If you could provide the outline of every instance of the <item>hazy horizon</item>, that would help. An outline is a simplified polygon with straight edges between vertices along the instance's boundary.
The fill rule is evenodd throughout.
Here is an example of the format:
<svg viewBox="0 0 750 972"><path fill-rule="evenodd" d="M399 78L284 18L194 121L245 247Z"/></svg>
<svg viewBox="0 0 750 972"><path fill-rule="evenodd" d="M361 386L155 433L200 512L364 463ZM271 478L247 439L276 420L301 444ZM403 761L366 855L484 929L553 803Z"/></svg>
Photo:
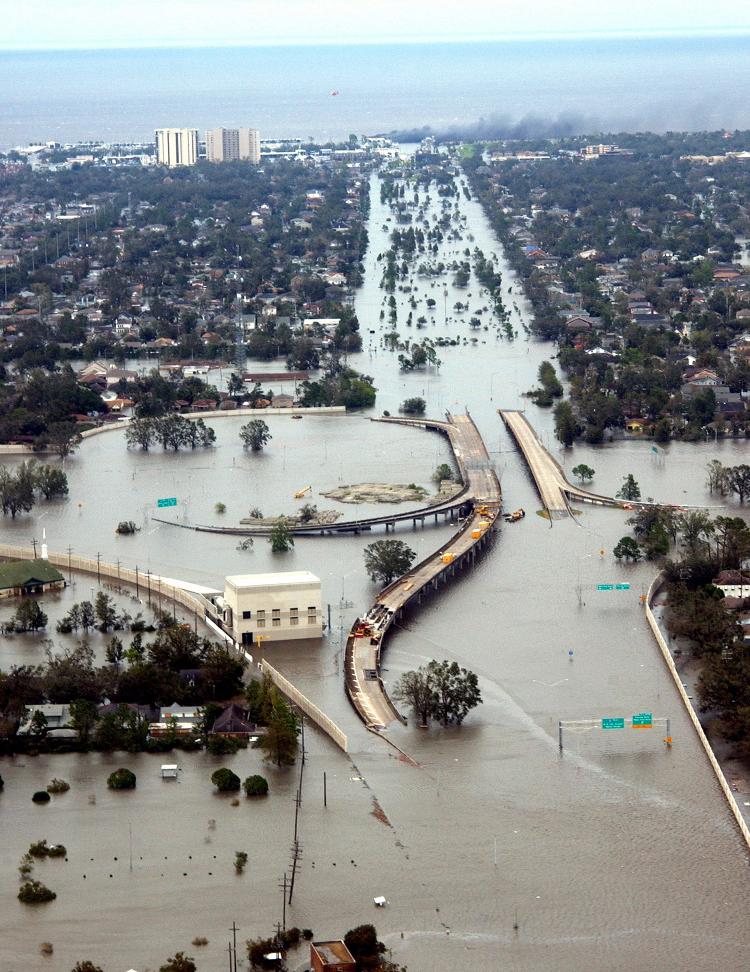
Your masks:
<svg viewBox="0 0 750 972"><path fill-rule="evenodd" d="M193 0L113 0L70 0L65 4L50 4L48 0L25 0L5 10L0 51L135 49L185 47L194 48L448 43L453 42L568 40L645 37L736 35L750 33L750 9L738 8L734 0L714 0L710 6L685 5L683 0L632 0L626 4L602 4L600 0L577 0L573 5L561 5L558 0L537 0L532 6L525 0L463 0L459 18L452 0L368 0L354 6L346 0Z"/></svg>

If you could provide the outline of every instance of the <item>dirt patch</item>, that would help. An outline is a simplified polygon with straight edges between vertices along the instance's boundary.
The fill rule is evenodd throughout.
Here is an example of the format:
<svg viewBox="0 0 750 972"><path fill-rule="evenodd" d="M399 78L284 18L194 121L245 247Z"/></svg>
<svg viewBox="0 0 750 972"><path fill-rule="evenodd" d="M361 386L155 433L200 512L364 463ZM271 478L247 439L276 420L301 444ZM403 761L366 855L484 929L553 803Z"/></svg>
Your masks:
<svg viewBox="0 0 750 972"><path fill-rule="evenodd" d="M388 827L392 829L392 825L390 821L380 805L376 797L372 797L372 802L373 808L371 813L375 818Z"/></svg>

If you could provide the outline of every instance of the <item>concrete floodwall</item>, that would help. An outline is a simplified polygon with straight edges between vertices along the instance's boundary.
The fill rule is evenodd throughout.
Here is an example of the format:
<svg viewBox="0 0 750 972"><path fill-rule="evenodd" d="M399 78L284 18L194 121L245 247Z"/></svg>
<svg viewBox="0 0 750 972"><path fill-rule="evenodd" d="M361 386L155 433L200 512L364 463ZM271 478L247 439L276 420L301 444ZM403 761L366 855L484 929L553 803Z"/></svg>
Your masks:
<svg viewBox="0 0 750 972"><path fill-rule="evenodd" d="M340 728L278 671L264 659L259 665L263 674L268 675L281 692L303 712L345 752L348 752L348 742L347 737Z"/></svg>
<svg viewBox="0 0 750 972"><path fill-rule="evenodd" d="M749 849L750 847L750 831L706 735L685 689L671 653L652 609L652 603L664 585L665 581L664 573L660 573L651 584L645 602L645 608L647 620L667 666L674 680L678 692L723 792L740 831Z"/></svg>
<svg viewBox="0 0 750 972"><path fill-rule="evenodd" d="M135 586L142 592L150 591L152 600L166 599L180 605L192 614L196 622L204 620L204 608L199 598L180 588L165 582L160 576L112 564L94 559L60 553L49 552L47 560L62 572L71 571L81 572ZM270 676L275 685L346 753L349 741L341 729L279 672L264 660L261 664L261 670ZM28 547L0 543L0 558L15 560L29 560L33 556ZM247 658L247 653L238 645L239 652Z"/></svg>
<svg viewBox="0 0 750 972"><path fill-rule="evenodd" d="M263 409L243 408L187 413L180 413L187 419L209 418L213 419L230 416L251 417L259 417L263 415L294 415L341 414L346 412L346 406L325 406L303 407L275 408L271 406ZM30 444L0 444L0 456L7 455L27 455L31 457L49 455L54 451L50 449L35 450ZM123 421L115 422L85 430L80 433L83 440L101 434L126 429L130 423L130 418Z"/></svg>
<svg viewBox="0 0 750 972"><path fill-rule="evenodd" d="M148 592L153 600L168 599L180 605L202 621L204 613L200 601L190 593L166 582L158 575L140 570L133 570L122 565L111 564L100 560L64 553L49 552L47 560L62 572L71 571L81 572L135 586L139 591ZM28 546L0 544L0 558L19 560L31 560L33 555Z"/></svg>

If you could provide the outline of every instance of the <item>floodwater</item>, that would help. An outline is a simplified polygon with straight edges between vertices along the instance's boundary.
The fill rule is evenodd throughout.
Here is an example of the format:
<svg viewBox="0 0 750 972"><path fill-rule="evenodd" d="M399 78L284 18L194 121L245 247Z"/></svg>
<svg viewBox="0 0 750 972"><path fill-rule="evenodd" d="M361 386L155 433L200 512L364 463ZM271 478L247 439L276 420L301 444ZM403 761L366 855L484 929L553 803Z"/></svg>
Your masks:
<svg viewBox="0 0 750 972"><path fill-rule="evenodd" d="M650 635L638 599L654 575L653 565L617 566L610 550L627 529L622 511L585 507L579 517L552 523L534 514L540 505L525 467L495 411L521 406L557 456L550 413L520 397L554 347L522 336L512 342L481 329L476 345L440 349L440 372L400 373L395 353L382 350L378 253L387 249L386 218L374 177L366 281L356 300L366 348L350 362L376 378L379 410L395 412L403 398L424 394L430 414L469 407L498 466L507 508L525 507L527 519L504 527L476 566L400 622L384 655L386 682L434 657L454 659L478 673L484 701L459 731L393 726L388 736L419 763L418 769L359 725L344 695L341 674L342 634L375 593L361 566L366 537L299 538L292 553L274 557L260 538L251 552L238 552L234 539L158 525L145 516L158 496L177 495L182 521L235 523L254 504L266 512L291 510L293 490L380 479L427 484L446 447L435 434L372 424L363 416L268 418L275 439L260 457L241 453L233 417L215 420L220 446L212 453L174 455L128 453L119 431L93 438L68 464L72 498L3 528L3 539L25 543L46 525L50 544L209 584L239 570L310 568L321 576L332 624L319 649L268 646L265 653L349 733L350 757L310 730L300 826L303 860L287 922L335 938L360 922L373 921L394 957L414 972L422 970L746 969L750 964L748 855ZM272 793L262 804L241 800L239 807L213 793L208 778L216 764L232 765L242 777L259 768L258 754L251 750L230 758L178 754L180 783L159 780L159 757L120 754L27 758L0 763L6 786L0 801L4 838L0 851L0 970L69 969L76 960L89 957L109 969L155 967L178 948L195 955L201 969L221 969L233 919L243 938L269 933L282 916L278 883L289 866L296 772L267 771ZM632 471L645 495L682 504L721 504L705 491L705 462L714 457L737 462L747 443L672 444L655 456L649 442L630 441L600 448L578 446L561 457L568 469L582 460L596 469L594 489L609 493ZM33 838L64 841L70 860L46 862L36 870L59 894L55 903L32 910L15 901L14 866ZM563 755L557 749L557 721L630 715L642 711L670 717L674 748L666 751L660 731L567 733ZM472 233L484 252L500 252L477 203L460 200ZM469 334L468 323L443 319L442 280L434 286L438 309L421 335ZM69 779L73 789L45 808L31 805L30 794L53 775ZM135 793L110 794L103 782L116 765L133 766L139 781ZM449 535L444 526L397 533L425 555ZM134 538L114 537L114 524L131 517L143 527ZM251 858L245 875L234 876L232 854L244 848ZM630 581L630 591L596 592L596 583ZM448 282L447 310L465 296ZM397 292L401 334L406 336L404 296ZM38 955L41 941L54 943L53 958ZM322 772L328 773L328 806L322 807ZM204 950L189 945L195 934L210 938ZM428 282L414 279L422 299L433 291ZM485 303L472 279L470 305ZM378 893L390 902L381 912L371 906ZM229 507L221 519L212 512L217 500ZM447 253L468 244L445 241Z"/></svg>

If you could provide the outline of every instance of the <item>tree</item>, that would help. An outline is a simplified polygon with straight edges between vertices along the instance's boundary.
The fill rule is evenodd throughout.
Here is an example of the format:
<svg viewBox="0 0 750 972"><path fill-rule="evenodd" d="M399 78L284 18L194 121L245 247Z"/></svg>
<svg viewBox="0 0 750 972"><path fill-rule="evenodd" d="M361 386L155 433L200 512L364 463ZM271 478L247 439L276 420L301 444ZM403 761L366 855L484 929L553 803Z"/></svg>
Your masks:
<svg viewBox="0 0 750 972"><path fill-rule="evenodd" d="M80 624L86 634L90 628L94 627L95 621L95 610L90 601L86 600L80 603Z"/></svg>
<svg viewBox="0 0 750 972"><path fill-rule="evenodd" d="M248 797L263 796L267 795L268 791L268 782L262 775L255 774L246 778L243 784L244 791Z"/></svg>
<svg viewBox="0 0 750 972"><path fill-rule="evenodd" d="M291 765L295 762L297 751L300 726L295 712L274 686L268 684L265 688L266 694L265 709L268 713L264 720L267 725L266 732L260 736L254 746L263 750L265 761L275 763L278 767Z"/></svg>
<svg viewBox="0 0 750 972"><path fill-rule="evenodd" d="M451 723L461 724L470 710L482 702L476 674L453 662L432 660L427 666L427 676L431 684L433 696L432 715L445 726Z"/></svg>
<svg viewBox="0 0 750 972"><path fill-rule="evenodd" d="M582 483L589 481L594 477L595 473L594 469L585 464L582 463L572 468L572 473L578 477Z"/></svg>
<svg viewBox="0 0 750 972"><path fill-rule="evenodd" d="M555 433L559 441L566 447L571 447L578 433L578 426L570 402L562 401L556 404L554 409Z"/></svg>
<svg viewBox="0 0 750 972"><path fill-rule="evenodd" d="M731 491L737 494L741 505L744 504L744 499L750 492L750 465L745 464L741 464L730 468L729 473L729 483Z"/></svg>
<svg viewBox="0 0 750 972"><path fill-rule="evenodd" d="M261 451L267 442L271 440L272 436L267 424L262 419L255 419L250 421L245 425L241 427L239 435L243 442L244 448L249 448L253 451Z"/></svg>
<svg viewBox="0 0 750 972"><path fill-rule="evenodd" d="M422 668L416 671L407 671L400 678L393 691L394 698L411 706L420 725L424 727L428 725L432 710L432 687L428 676Z"/></svg>
<svg viewBox="0 0 750 972"><path fill-rule="evenodd" d="M106 632L117 624L117 613L115 605L111 597L103 591L99 591L96 595L95 600L95 613L99 623L99 628L102 632Z"/></svg>
<svg viewBox="0 0 750 972"><path fill-rule="evenodd" d="M318 509L316 505L307 503L302 506L299 511L299 519L301 523L308 523L318 518Z"/></svg>
<svg viewBox="0 0 750 972"><path fill-rule="evenodd" d="M83 440L74 422L62 422L50 426L47 431L46 436L49 445L56 454L63 460L73 453Z"/></svg>
<svg viewBox="0 0 750 972"><path fill-rule="evenodd" d="M46 500L60 498L68 495L69 490L67 476L63 470L47 465L41 465L37 471L36 480L37 487Z"/></svg>
<svg viewBox="0 0 750 972"><path fill-rule="evenodd" d="M48 722L46 717L41 710L35 710L31 719L29 729L31 735L42 738L46 737L48 729Z"/></svg>
<svg viewBox="0 0 750 972"><path fill-rule="evenodd" d="M634 538L627 536L623 536L618 542L613 550L613 554L618 561L623 559L634 562L638 562L641 557L641 549L639 544Z"/></svg>
<svg viewBox="0 0 750 972"><path fill-rule="evenodd" d="M76 963L71 972L103 972L102 968L96 965L89 960L84 960Z"/></svg>
<svg viewBox="0 0 750 972"><path fill-rule="evenodd" d="M375 969L379 966L381 957L386 949L382 942L378 941L376 929L372 924L363 924L352 929L346 933L344 940L347 947L357 963L357 969Z"/></svg>
<svg viewBox="0 0 750 972"><path fill-rule="evenodd" d="M239 777L229 769L224 767L217 770L211 775L211 781L217 788L221 792L229 792L238 791L241 786L241 781Z"/></svg>
<svg viewBox="0 0 750 972"><path fill-rule="evenodd" d="M171 957L160 967L159 972L196 972L196 965L192 957L186 956L182 952L178 952Z"/></svg>
<svg viewBox="0 0 750 972"><path fill-rule="evenodd" d="M424 415L426 408L426 403L424 399L420 397L413 397L403 401L400 408L401 412L408 415Z"/></svg>
<svg viewBox="0 0 750 972"><path fill-rule="evenodd" d="M273 553L281 553L286 552L294 546L294 539L285 521L281 520L273 526L269 536L269 541Z"/></svg>
<svg viewBox="0 0 750 972"><path fill-rule="evenodd" d="M364 558L366 571L372 580L387 585L396 577L406 573L410 568L416 557L416 552L402 541L389 539L377 541L367 546L364 551Z"/></svg>
<svg viewBox="0 0 750 972"><path fill-rule="evenodd" d="M730 490L730 469L726 467L718 460L712 460L707 465L707 479L706 484L711 494L715 491L724 497Z"/></svg>
<svg viewBox="0 0 750 972"><path fill-rule="evenodd" d="M453 471L450 465L446 463L438 465L432 477L435 482L439 484L444 481L453 479Z"/></svg>
<svg viewBox="0 0 750 972"><path fill-rule="evenodd" d="M29 471L33 468L30 464L22 463L13 474L6 466L0 466L0 504L4 515L10 514L13 519L21 512L28 512L33 508L35 481L33 471L29 476Z"/></svg>
<svg viewBox="0 0 750 972"><path fill-rule="evenodd" d="M119 671L120 666L125 657L125 651L122 640L116 636L112 636L105 649L105 654L107 662L114 666L115 670Z"/></svg>
<svg viewBox="0 0 750 972"><path fill-rule="evenodd" d="M16 610L12 618L12 625L15 630L22 632L32 631L35 632L46 627L48 622L48 616L42 610L40 604L33 600L29 599L23 599Z"/></svg>
<svg viewBox="0 0 750 972"><path fill-rule="evenodd" d="M128 447L133 446L140 446L143 450L147 451L154 440L155 436L155 429L152 421L147 418L135 418L130 421L125 434Z"/></svg>
<svg viewBox="0 0 750 972"><path fill-rule="evenodd" d="M241 396L243 394L245 383L242 375L236 372L232 372L229 378L227 387L229 395L233 397Z"/></svg>
<svg viewBox="0 0 750 972"><path fill-rule="evenodd" d="M710 538L714 531L714 525L708 513L701 510L685 512L676 519L681 536L681 543L690 557L698 558L708 551Z"/></svg>
<svg viewBox="0 0 750 972"><path fill-rule="evenodd" d="M641 494L639 485L632 474L627 474L620 489L616 494L617 497L630 501L637 501L641 499Z"/></svg>
<svg viewBox="0 0 750 972"><path fill-rule="evenodd" d="M98 707L94 702L84 699L78 699L70 703L71 727L78 732L79 738L84 745L88 744L93 729L98 719Z"/></svg>
<svg viewBox="0 0 750 972"><path fill-rule="evenodd" d="M126 789L134 789L136 786L136 775L131 771L126 768L120 768L110 774L107 780L107 784L108 788L117 790Z"/></svg>

